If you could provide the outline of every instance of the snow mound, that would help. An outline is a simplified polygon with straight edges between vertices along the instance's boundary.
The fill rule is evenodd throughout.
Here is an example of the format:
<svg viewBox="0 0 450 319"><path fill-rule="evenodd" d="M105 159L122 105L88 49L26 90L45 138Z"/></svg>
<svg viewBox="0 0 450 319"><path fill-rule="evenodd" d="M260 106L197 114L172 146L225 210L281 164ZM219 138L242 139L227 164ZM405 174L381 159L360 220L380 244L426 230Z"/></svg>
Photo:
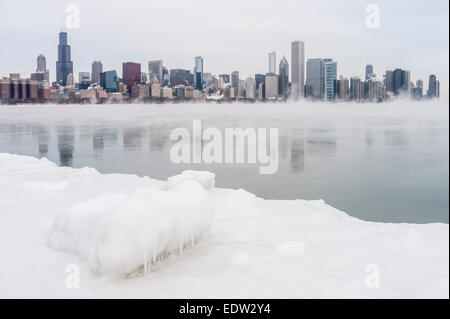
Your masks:
<svg viewBox="0 0 450 319"><path fill-rule="evenodd" d="M149 271L149 266L162 256L177 252L182 252L184 248L192 245L208 232L213 222L213 211L209 202L208 193L196 180L186 180L174 184L169 190L149 189L138 189L130 197L123 194L109 194L98 197L73 206L58 216L53 226L48 243L53 248L78 254L82 259L87 260L91 269L98 275L122 276L135 272L143 266L145 272Z"/></svg>
<svg viewBox="0 0 450 319"><path fill-rule="evenodd" d="M170 189L176 185L186 180L193 180L197 181L201 185L202 185L205 190L213 189L215 185L215 174L208 171L199 171L185 170L182 174L170 177L167 180L167 189Z"/></svg>

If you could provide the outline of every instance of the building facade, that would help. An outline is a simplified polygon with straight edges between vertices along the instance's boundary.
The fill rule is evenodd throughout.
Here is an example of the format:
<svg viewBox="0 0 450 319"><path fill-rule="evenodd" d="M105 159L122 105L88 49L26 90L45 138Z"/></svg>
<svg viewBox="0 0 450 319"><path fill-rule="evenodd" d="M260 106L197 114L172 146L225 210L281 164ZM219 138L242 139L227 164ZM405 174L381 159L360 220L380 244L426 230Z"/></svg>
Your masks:
<svg viewBox="0 0 450 319"><path fill-rule="evenodd" d="M291 76L292 80L291 89L291 95L296 99L303 98L305 95L305 57L304 59L305 53L305 46L303 41L295 41L291 43L291 69L292 67Z"/></svg>
<svg viewBox="0 0 450 319"><path fill-rule="evenodd" d="M319 58L313 59L308 59L307 63L306 74L306 96L311 99L318 99L320 100L324 98L324 64L323 60Z"/></svg>
<svg viewBox="0 0 450 319"><path fill-rule="evenodd" d="M73 63L71 60L71 48L68 44L68 37L66 32L59 32L58 56L58 60L56 63L56 79L57 83L63 86L67 86L67 79L69 74L73 74Z"/></svg>

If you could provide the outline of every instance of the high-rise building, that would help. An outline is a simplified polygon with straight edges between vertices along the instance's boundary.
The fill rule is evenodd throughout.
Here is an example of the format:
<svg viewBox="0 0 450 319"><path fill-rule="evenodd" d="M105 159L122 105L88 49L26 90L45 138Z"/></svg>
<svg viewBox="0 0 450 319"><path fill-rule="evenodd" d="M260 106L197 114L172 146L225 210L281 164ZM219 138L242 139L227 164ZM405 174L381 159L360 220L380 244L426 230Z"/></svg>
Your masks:
<svg viewBox="0 0 450 319"><path fill-rule="evenodd" d="M256 74L255 77L256 86L256 90L258 90L258 96L260 96L262 100L263 99L265 98L265 75L263 74Z"/></svg>
<svg viewBox="0 0 450 319"><path fill-rule="evenodd" d="M410 90L411 85L410 76L410 71L406 70L402 70L401 79L401 89L402 89L404 93L408 94Z"/></svg>
<svg viewBox="0 0 450 319"><path fill-rule="evenodd" d="M155 77L158 81L158 83L162 84L163 82L163 61L161 60L156 60L152 61L149 61L148 64L149 79L152 84Z"/></svg>
<svg viewBox="0 0 450 319"><path fill-rule="evenodd" d="M239 72L237 71L233 71L231 75L231 86L234 90L234 96L237 98L239 94Z"/></svg>
<svg viewBox="0 0 450 319"><path fill-rule="evenodd" d="M289 95L289 65L287 60L284 56L280 61L279 68L279 93L283 98L287 98Z"/></svg>
<svg viewBox="0 0 450 319"><path fill-rule="evenodd" d="M324 64L324 96L326 100L331 101L335 99L336 91L337 69L337 62L336 62L331 59L325 59L323 60Z"/></svg>
<svg viewBox="0 0 450 319"><path fill-rule="evenodd" d="M238 92L238 98L245 98L245 80L241 79L239 81L238 90L239 94Z"/></svg>
<svg viewBox="0 0 450 319"><path fill-rule="evenodd" d="M118 91L118 80L117 73L114 69L110 71L106 71L101 73L100 76L100 84L106 92L111 93L119 92Z"/></svg>
<svg viewBox="0 0 450 319"><path fill-rule="evenodd" d="M394 93L394 75L393 71L389 70L387 70L385 74L385 78L384 79L386 91L390 93Z"/></svg>
<svg viewBox="0 0 450 319"><path fill-rule="evenodd" d="M394 95L396 95L400 94L401 89L402 85L402 70L400 69L395 69L393 72L393 91Z"/></svg>
<svg viewBox="0 0 450 319"><path fill-rule="evenodd" d="M194 86L196 90L203 90L203 59L201 56L197 56L196 58L195 56L194 75Z"/></svg>
<svg viewBox="0 0 450 319"><path fill-rule="evenodd" d="M209 88L214 84L213 77L212 73L203 73L203 83L206 88Z"/></svg>
<svg viewBox="0 0 450 319"><path fill-rule="evenodd" d="M265 76L265 99L269 100L273 100L277 99L279 95L278 88L278 75L277 75L273 73L267 73Z"/></svg>
<svg viewBox="0 0 450 319"><path fill-rule="evenodd" d="M350 80L350 85L349 96L350 100L359 100L359 88L361 81L362 80L358 77L351 77Z"/></svg>
<svg viewBox="0 0 450 319"><path fill-rule="evenodd" d="M349 99L349 80L341 75L339 78L338 85L339 99L345 101Z"/></svg>
<svg viewBox="0 0 450 319"><path fill-rule="evenodd" d="M291 75L292 80L291 81L291 95L296 99L305 97L305 79L304 81L305 73L305 62L304 58L305 54L305 47L303 41L295 41L291 43L291 66L292 70Z"/></svg>
<svg viewBox="0 0 450 319"><path fill-rule="evenodd" d="M147 84L149 81L148 76L146 72L141 72L141 79L140 83L143 84Z"/></svg>
<svg viewBox="0 0 450 319"><path fill-rule="evenodd" d="M93 83L100 84L100 73L104 72L103 71L103 66L101 61L95 61L92 63L91 82Z"/></svg>
<svg viewBox="0 0 450 319"><path fill-rule="evenodd" d="M36 73L42 73L44 78L43 82L44 81L50 82L49 81L49 71L46 67L46 59L44 55L42 54L40 54L37 58L37 66Z"/></svg>
<svg viewBox="0 0 450 319"><path fill-rule="evenodd" d="M254 78L250 77L245 81L245 98L249 100L254 100L256 97L256 83Z"/></svg>
<svg viewBox="0 0 450 319"><path fill-rule="evenodd" d="M423 81L419 79L419 80L416 81L416 88L422 88L423 90Z"/></svg>
<svg viewBox="0 0 450 319"><path fill-rule="evenodd" d="M399 95L400 93L405 94L409 94L410 88L410 72L406 70L403 70L398 68L393 71L393 91L394 95Z"/></svg>
<svg viewBox="0 0 450 319"><path fill-rule="evenodd" d="M141 83L141 64L139 63L130 62L126 62L122 64L123 70L123 82L127 87L127 92L131 94L133 86Z"/></svg>
<svg viewBox="0 0 450 319"><path fill-rule="evenodd" d="M439 82L434 74L433 74L429 76L429 80L428 87L427 96L430 98L439 98L440 92L439 93L440 87L440 86Z"/></svg>
<svg viewBox="0 0 450 319"><path fill-rule="evenodd" d="M366 81L372 78L373 76L374 78L374 72L373 65L369 64L367 66L366 64L365 71L365 79Z"/></svg>
<svg viewBox="0 0 450 319"><path fill-rule="evenodd" d="M276 73L276 52L274 51L269 53L269 73Z"/></svg>
<svg viewBox="0 0 450 319"><path fill-rule="evenodd" d="M56 63L56 79L57 83L63 86L67 86L67 78L69 74L73 74L73 63L71 60L71 48L67 41L68 37L66 32L59 32L58 56L58 60Z"/></svg>
<svg viewBox="0 0 450 319"><path fill-rule="evenodd" d="M162 87L166 87L169 86L170 82L169 71L166 67L163 66L162 71L162 84L161 82Z"/></svg>
<svg viewBox="0 0 450 319"><path fill-rule="evenodd" d="M191 84L191 73L189 70L177 69L171 69L170 72L170 85L173 87L180 85L182 85L186 86Z"/></svg>
<svg viewBox="0 0 450 319"><path fill-rule="evenodd" d="M308 59L307 63L306 72L306 97L313 99L323 99L324 95L324 64L323 59L319 58L313 59Z"/></svg>

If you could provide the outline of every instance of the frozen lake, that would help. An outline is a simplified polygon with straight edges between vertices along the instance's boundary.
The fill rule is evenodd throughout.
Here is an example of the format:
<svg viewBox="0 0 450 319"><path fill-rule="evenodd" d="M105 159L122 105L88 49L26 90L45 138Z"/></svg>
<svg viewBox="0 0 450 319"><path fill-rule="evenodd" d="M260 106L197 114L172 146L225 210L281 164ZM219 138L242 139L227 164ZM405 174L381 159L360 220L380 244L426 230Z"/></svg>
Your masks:
<svg viewBox="0 0 450 319"><path fill-rule="evenodd" d="M324 199L327 203L356 217L371 221L425 223L449 221L449 123L448 104L441 102L397 102L382 104L207 104L74 106L50 106L0 107L0 152L45 157L61 165L76 167L90 166L103 173L132 173L159 179L165 179L186 169L207 170L216 173L217 187L243 188L266 199ZM172 164L169 154L173 143L169 138L172 129L183 126L192 132L192 120L202 120L202 127L231 128L279 128L279 169L274 175L259 175L259 164Z"/></svg>

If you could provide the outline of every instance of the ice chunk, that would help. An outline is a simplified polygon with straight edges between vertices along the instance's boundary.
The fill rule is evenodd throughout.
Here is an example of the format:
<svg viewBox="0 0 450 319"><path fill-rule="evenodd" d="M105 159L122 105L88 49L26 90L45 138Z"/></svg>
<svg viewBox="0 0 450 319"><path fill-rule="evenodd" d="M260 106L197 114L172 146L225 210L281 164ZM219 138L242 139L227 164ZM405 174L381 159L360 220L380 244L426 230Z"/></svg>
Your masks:
<svg viewBox="0 0 450 319"><path fill-rule="evenodd" d="M215 174L208 171L199 171L185 170L182 174L173 176L168 178L167 183L167 189L170 189L180 182L187 180L193 180L197 181L201 185L202 185L205 190L208 190L215 187Z"/></svg>
<svg viewBox="0 0 450 319"><path fill-rule="evenodd" d="M143 266L145 271L160 256L176 252L181 252L186 247L191 245L207 233L213 221L213 211L209 202L208 193L196 180L185 180L164 191L156 189L143 189L137 190L130 196L118 195L114 197L103 197L94 199L76 206L60 215L57 219L51 233L49 243L51 247L77 253L82 259L87 259L92 270L99 275L110 275L117 276L129 274Z"/></svg>

